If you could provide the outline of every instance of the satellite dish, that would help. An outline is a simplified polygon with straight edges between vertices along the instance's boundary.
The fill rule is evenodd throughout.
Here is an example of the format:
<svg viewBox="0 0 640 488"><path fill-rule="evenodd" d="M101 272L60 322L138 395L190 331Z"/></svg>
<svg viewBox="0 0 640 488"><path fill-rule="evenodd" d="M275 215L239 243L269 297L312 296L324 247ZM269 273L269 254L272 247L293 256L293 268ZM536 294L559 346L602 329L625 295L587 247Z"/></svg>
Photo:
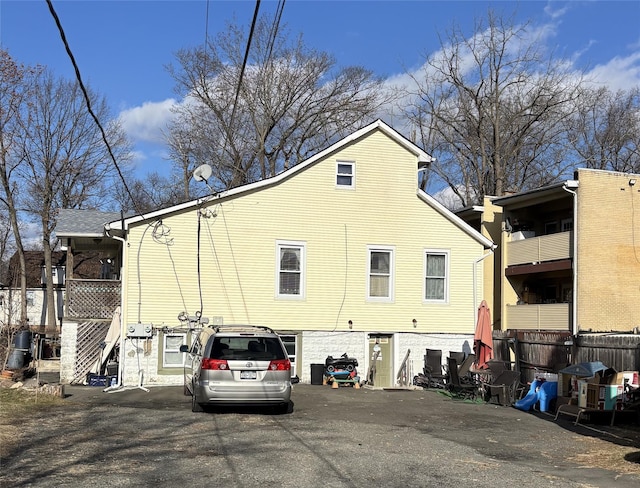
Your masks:
<svg viewBox="0 0 640 488"><path fill-rule="evenodd" d="M197 181L202 182L204 180L205 184L212 175L212 167L207 164L203 164L196 168L193 173L193 178Z"/></svg>

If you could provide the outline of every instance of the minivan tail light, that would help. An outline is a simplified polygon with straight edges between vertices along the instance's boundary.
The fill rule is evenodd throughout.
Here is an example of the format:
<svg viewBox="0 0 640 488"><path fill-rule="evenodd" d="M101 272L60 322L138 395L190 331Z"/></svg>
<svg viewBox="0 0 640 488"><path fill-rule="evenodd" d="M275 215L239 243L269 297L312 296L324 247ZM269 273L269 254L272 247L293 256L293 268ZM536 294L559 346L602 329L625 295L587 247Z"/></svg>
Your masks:
<svg viewBox="0 0 640 488"><path fill-rule="evenodd" d="M272 360L268 366L268 370L273 371L290 371L291 369L291 364L289 359L280 359L278 360Z"/></svg>
<svg viewBox="0 0 640 488"><path fill-rule="evenodd" d="M204 370L228 370L229 368L227 360L215 359L209 358L205 358L202 360L201 369Z"/></svg>

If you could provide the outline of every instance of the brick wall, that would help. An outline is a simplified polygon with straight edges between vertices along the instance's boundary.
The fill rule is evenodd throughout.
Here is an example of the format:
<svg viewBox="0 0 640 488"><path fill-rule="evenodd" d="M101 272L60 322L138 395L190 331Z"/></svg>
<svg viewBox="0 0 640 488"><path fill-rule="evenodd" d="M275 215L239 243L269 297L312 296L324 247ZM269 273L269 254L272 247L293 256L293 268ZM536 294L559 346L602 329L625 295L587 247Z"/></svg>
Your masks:
<svg viewBox="0 0 640 488"><path fill-rule="evenodd" d="M591 330L595 332L630 331L640 325L640 246L640 176L636 175L638 182L633 186L629 186L629 180L633 175L605 171L579 170L579 179L577 230L578 230L577 261L578 278L577 301L577 328L582 331Z"/></svg>

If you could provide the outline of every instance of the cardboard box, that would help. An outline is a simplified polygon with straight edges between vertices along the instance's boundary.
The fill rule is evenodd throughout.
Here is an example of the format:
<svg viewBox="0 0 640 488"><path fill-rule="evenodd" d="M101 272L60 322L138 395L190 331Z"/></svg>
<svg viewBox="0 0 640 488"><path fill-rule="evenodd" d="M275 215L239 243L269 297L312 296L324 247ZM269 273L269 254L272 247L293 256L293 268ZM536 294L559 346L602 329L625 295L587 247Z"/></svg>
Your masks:
<svg viewBox="0 0 640 488"><path fill-rule="evenodd" d="M639 386L639 376L637 371L621 371L607 377L608 383L609 384L623 385L626 383L630 385L631 387L636 388Z"/></svg>

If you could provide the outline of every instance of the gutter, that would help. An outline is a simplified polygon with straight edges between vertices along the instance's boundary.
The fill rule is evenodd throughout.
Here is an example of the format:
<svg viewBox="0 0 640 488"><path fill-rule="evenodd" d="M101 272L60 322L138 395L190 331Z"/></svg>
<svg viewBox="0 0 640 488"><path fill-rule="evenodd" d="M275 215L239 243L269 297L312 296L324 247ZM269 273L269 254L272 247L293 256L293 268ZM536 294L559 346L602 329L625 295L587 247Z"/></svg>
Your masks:
<svg viewBox="0 0 640 488"><path fill-rule="evenodd" d="M494 255L497 245L493 244L489 249L489 251L473 261L473 296L474 306L473 315L473 319L474 327L476 322L477 316L477 312L479 305L477 302L477 267L479 263L488 257Z"/></svg>
<svg viewBox="0 0 640 488"><path fill-rule="evenodd" d="M572 189L578 189L579 183L577 180L567 180L562 187L563 190L573 195L573 253L572 276L573 280L572 287L572 310L571 331L573 336L576 336L578 332L577 325L577 287L578 265L577 226L578 208L577 210L578 197L577 192Z"/></svg>

